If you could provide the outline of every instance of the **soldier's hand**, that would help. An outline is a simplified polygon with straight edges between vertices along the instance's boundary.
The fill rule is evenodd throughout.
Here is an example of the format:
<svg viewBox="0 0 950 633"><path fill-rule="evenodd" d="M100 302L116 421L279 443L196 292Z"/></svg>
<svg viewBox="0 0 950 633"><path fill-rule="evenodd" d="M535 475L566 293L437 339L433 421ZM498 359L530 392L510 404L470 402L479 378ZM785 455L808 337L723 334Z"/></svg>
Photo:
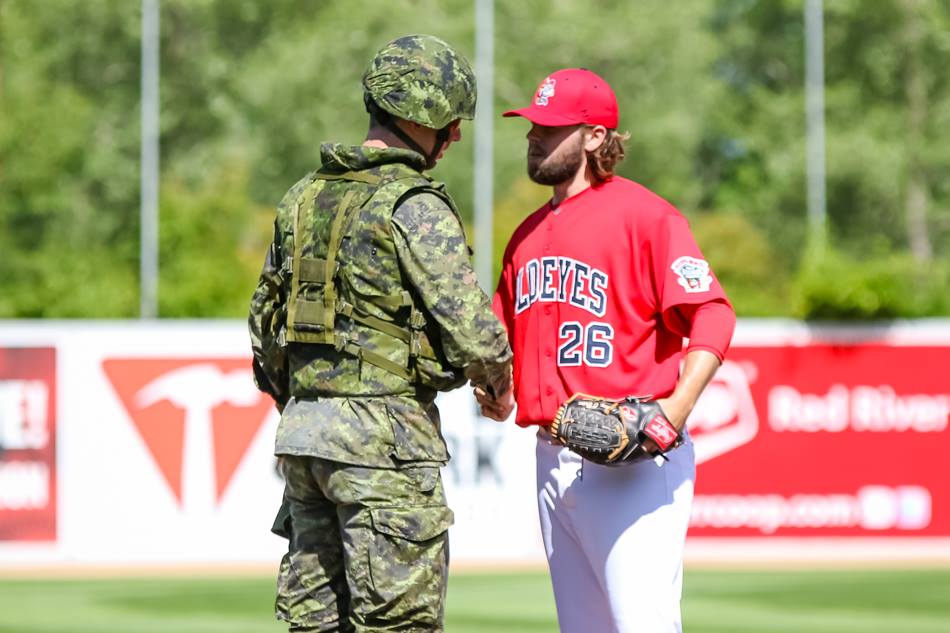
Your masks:
<svg viewBox="0 0 950 633"><path fill-rule="evenodd" d="M513 389L507 389L502 395L497 398L492 398L482 387L474 386L473 393L476 400L480 406L482 415L491 419L498 421L505 421L511 414L515 407L515 403Z"/></svg>

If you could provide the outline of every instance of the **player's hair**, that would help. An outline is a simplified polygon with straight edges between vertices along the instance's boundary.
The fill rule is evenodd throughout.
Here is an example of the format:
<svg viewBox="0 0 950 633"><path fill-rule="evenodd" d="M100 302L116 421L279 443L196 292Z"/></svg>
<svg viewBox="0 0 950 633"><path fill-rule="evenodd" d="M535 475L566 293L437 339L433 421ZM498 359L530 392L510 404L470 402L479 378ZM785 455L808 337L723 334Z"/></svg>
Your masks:
<svg viewBox="0 0 950 633"><path fill-rule="evenodd" d="M596 181L601 182L606 180L613 176L615 166L625 158L624 142L630 138L629 133L619 133L615 130L608 129L604 141L596 150L587 153L589 165L593 176Z"/></svg>

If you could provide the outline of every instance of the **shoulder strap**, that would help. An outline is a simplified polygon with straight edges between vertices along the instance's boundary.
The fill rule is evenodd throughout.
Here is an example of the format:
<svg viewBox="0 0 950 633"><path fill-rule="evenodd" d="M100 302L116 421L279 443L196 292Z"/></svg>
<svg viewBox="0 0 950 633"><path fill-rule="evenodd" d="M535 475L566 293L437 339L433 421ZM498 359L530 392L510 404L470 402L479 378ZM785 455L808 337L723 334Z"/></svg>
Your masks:
<svg viewBox="0 0 950 633"><path fill-rule="evenodd" d="M356 210L364 205L371 196L374 190L361 193L355 189L348 189L335 209L331 226L326 258L303 257L299 241L304 229L303 220L312 210L322 185L319 181L349 180L375 185L380 181L375 175L356 172L347 172L336 174L316 172L312 183L295 203L294 212L294 249L290 303L291 308L288 312L288 340L296 342L334 344L334 331L337 297L337 290L334 281L337 268L337 256L346 226ZM301 287L306 283L316 283L322 286L322 300L311 300L300 296Z"/></svg>

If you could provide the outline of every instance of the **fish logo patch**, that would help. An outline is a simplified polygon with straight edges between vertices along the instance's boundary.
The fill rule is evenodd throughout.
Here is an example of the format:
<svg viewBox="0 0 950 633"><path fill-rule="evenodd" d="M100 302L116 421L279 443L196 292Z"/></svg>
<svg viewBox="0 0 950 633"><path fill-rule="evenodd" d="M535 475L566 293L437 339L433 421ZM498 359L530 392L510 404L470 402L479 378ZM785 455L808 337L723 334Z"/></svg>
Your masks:
<svg viewBox="0 0 950 633"><path fill-rule="evenodd" d="M671 268L678 277L677 281L684 289L688 293L708 292L713 279L709 273L709 266L707 262L703 260L687 256L683 256L675 260L671 266Z"/></svg>

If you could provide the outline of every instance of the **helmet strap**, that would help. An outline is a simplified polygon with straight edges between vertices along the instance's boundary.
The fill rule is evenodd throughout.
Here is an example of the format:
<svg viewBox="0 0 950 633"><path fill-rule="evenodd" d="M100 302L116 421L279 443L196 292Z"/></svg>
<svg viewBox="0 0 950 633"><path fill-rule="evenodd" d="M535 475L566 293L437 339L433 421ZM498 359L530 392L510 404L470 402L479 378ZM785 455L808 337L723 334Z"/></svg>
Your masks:
<svg viewBox="0 0 950 633"><path fill-rule="evenodd" d="M383 125L411 149L426 158L426 168L430 170L433 166L431 163L431 154L426 152L411 136L398 126L394 118L390 117Z"/></svg>
<svg viewBox="0 0 950 633"><path fill-rule="evenodd" d="M430 153L426 157L429 170L435 166L436 157L440 151L441 151L449 137L451 124L445 126L437 131L435 143Z"/></svg>
<svg viewBox="0 0 950 633"><path fill-rule="evenodd" d="M437 131L435 144L431 151L427 152L407 133L399 127L394 116L380 107L366 94L364 101L367 110L377 122L401 140L407 147L423 156L426 161L426 169L433 169L436 157L448 139L450 124Z"/></svg>

